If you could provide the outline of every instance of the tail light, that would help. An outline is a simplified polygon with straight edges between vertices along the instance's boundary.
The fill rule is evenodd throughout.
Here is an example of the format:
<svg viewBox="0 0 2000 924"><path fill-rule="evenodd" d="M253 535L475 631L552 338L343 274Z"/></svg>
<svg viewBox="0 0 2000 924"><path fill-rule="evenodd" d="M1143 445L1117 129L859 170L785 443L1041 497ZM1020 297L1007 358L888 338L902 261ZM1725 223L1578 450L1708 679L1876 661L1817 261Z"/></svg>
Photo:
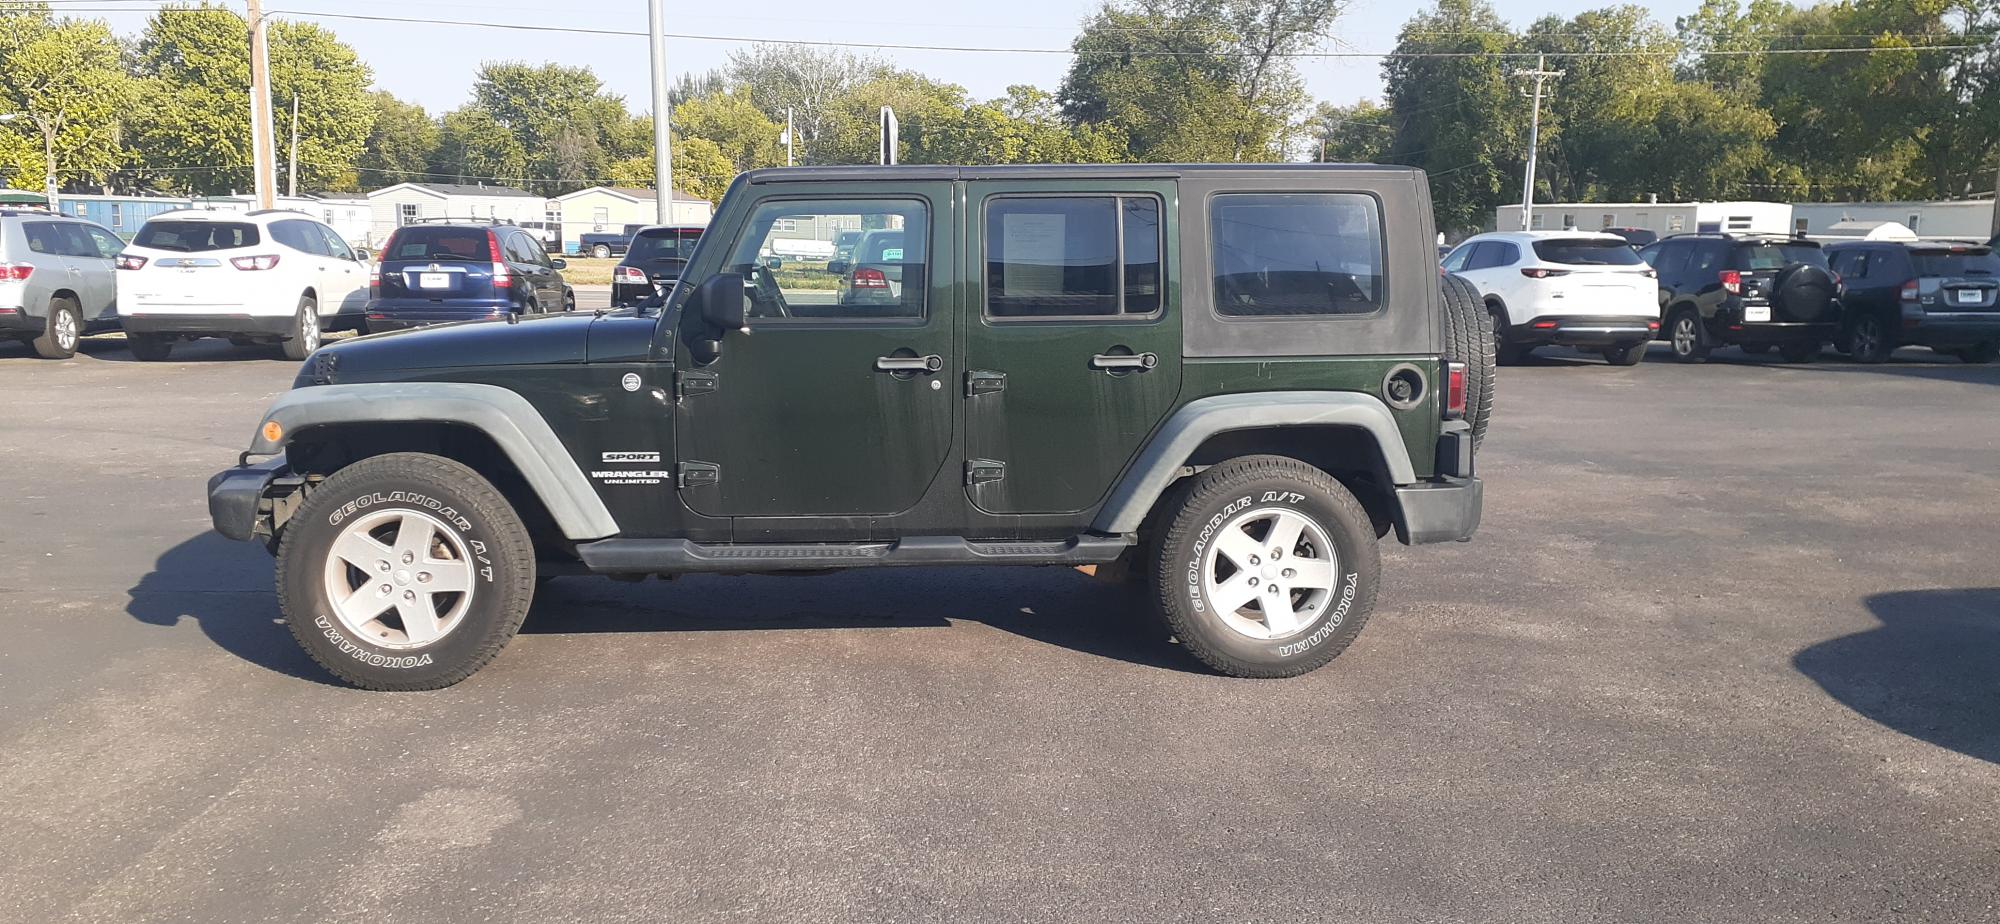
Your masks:
<svg viewBox="0 0 2000 924"><path fill-rule="evenodd" d="M1735 270L1724 270L1719 273L1719 279L1724 290L1730 295L1740 295L1742 291L1742 281L1740 272Z"/></svg>
<svg viewBox="0 0 2000 924"><path fill-rule="evenodd" d="M1444 418L1448 420L1462 419L1465 415L1467 402L1467 365L1460 362L1451 362L1447 364L1445 401L1443 412Z"/></svg>
<svg viewBox="0 0 2000 924"><path fill-rule="evenodd" d="M1568 275L1571 271L1567 270L1531 267L1522 268L1520 272L1526 277L1538 279L1556 277Z"/></svg>
<svg viewBox="0 0 2000 924"><path fill-rule="evenodd" d="M379 264L371 265L368 280L368 284L370 289L371 295L375 295L379 294L381 283L381 272Z"/></svg>
<svg viewBox="0 0 2000 924"><path fill-rule="evenodd" d="M867 288L886 289L889 285L885 274L880 270L869 268L864 268L854 271L852 286L856 288Z"/></svg>
<svg viewBox="0 0 2000 924"><path fill-rule="evenodd" d="M645 273L636 267L628 266L618 266L614 272L614 281L620 284L644 285L648 283L648 279Z"/></svg>
<svg viewBox="0 0 2000 924"><path fill-rule="evenodd" d="M33 274L34 266L26 264L0 263L0 282L20 282L25 281Z"/></svg>
<svg viewBox="0 0 2000 924"><path fill-rule="evenodd" d="M1901 302L1913 304L1918 303L1920 299L1918 282L1913 279L1905 283L1901 288L1899 298Z"/></svg>
<svg viewBox="0 0 2000 924"><path fill-rule="evenodd" d="M127 270L136 270L141 269L148 263L148 258L137 255L120 253L115 260L116 269Z"/></svg>
<svg viewBox="0 0 2000 924"><path fill-rule="evenodd" d="M495 288L512 288L512 278L504 259L499 240L496 232L489 230L487 234L489 245L489 255L492 262L491 266L492 284Z"/></svg>
<svg viewBox="0 0 2000 924"><path fill-rule="evenodd" d="M1553 321L1539 321L1532 324L1532 328L1543 330L1551 330L1557 328L1557 322Z"/></svg>
<svg viewBox="0 0 2000 924"><path fill-rule="evenodd" d="M280 256L276 254L265 254L231 258L230 263L239 270L252 271L267 270L275 268L280 263Z"/></svg>

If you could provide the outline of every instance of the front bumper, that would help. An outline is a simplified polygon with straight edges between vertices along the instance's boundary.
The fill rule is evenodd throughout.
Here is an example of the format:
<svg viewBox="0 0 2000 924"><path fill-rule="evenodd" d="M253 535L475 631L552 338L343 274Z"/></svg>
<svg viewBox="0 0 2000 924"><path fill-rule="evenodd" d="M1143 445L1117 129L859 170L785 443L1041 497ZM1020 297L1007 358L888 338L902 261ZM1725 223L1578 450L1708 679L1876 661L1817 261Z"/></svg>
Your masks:
<svg viewBox="0 0 2000 924"><path fill-rule="evenodd" d="M1624 343L1638 343L1651 340L1658 331L1658 320L1650 317L1618 316L1540 316L1508 329L1504 337L1511 343L1541 345L1607 346Z"/></svg>
<svg viewBox="0 0 2000 924"><path fill-rule="evenodd" d="M283 337L291 335L294 319L291 315L268 316L240 314L135 314L121 314L119 321L127 333L193 335L253 335Z"/></svg>
<svg viewBox="0 0 2000 924"><path fill-rule="evenodd" d="M277 503L285 496L293 494L305 481L291 474L285 456L279 455L260 462L245 464L217 473L208 481L208 505L214 530L226 537L237 541L268 540L272 537ZM267 499L274 492L281 496Z"/></svg>
<svg viewBox="0 0 2000 924"><path fill-rule="evenodd" d="M1433 480L1395 488L1395 493L1401 515L1395 522L1398 539L1408 545L1469 540L1475 533L1481 519L1483 504L1483 483L1476 477L1443 476Z"/></svg>

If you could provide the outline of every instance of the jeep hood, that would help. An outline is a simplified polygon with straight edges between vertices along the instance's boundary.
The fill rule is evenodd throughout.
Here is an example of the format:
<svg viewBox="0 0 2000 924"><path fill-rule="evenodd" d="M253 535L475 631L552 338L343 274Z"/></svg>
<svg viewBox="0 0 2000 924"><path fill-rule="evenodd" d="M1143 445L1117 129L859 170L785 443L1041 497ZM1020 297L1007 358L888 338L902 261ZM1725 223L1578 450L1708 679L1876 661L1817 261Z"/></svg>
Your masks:
<svg viewBox="0 0 2000 924"><path fill-rule="evenodd" d="M495 321L464 322L365 336L330 344L320 349L302 372L301 379L310 379L313 362L332 362L336 380L350 381L375 374L428 369L582 363L588 361L592 327L599 319L594 313L578 312L537 317L517 322Z"/></svg>

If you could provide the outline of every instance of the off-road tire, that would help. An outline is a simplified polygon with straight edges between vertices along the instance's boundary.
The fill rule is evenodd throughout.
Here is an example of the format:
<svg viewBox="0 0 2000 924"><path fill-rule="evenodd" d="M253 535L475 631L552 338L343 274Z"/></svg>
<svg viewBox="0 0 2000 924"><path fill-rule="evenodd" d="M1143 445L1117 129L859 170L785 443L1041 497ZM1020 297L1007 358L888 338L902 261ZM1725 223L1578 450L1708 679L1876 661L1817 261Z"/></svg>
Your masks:
<svg viewBox="0 0 2000 924"><path fill-rule="evenodd" d="M136 359L145 362L163 361L169 358L174 344L173 339L165 335L150 333L126 333L127 347Z"/></svg>
<svg viewBox="0 0 2000 924"><path fill-rule="evenodd" d="M1457 275L1445 275L1441 280L1444 310L1444 357L1447 361L1464 362L1467 368L1466 420L1470 426L1475 452L1482 444L1492 412L1497 384L1494 351L1494 317L1489 314L1476 289L1470 282Z"/></svg>
<svg viewBox="0 0 2000 924"><path fill-rule="evenodd" d="M1379 582L1379 551L1368 513L1352 493L1327 473L1297 459L1259 454L1228 460L1184 481L1163 502L1171 505L1160 520L1164 529L1150 545L1150 560L1146 565L1155 605L1166 628L1193 657L1224 675L1248 678L1296 677L1325 665L1348 647L1372 613ZM1211 539L1237 514L1265 507L1285 509L1308 518L1326 534L1337 556L1333 599L1314 621L1287 636L1273 640L1254 639L1229 627L1206 601L1202 578Z"/></svg>
<svg viewBox="0 0 2000 924"><path fill-rule="evenodd" d="M529 609L537 582L533 543L519 515L493 485L469 467L450 459L422 453L390 453L362 460L334 473L312 492L282 532L277 551L277 592L284 619L297 641L316 662L340 679L363 689L401 691L438 689L458 683L491 661L519 629ZM327 598L323 568L332 543L341 535L341 522L352 516L386 509L409 509L423 512L455 529L475 558L474 597L455 627L434 642L420 648L384 648L358 636L334 615Z"/></svg>
<svg viewBox="0 0 2000 924"><path fill-rule="evenodd" d="M1675 359L1680 362L1695 364L1706 362L1713 348L1713 343L1698 312L1691 307L1682 307L1669 314L1667 336ZM1691 326L1687 338L1683 339L1680 327L1684 321Z"/></svg>
<svg viewBox="0 0 2000 924"><path fill-rule="evenodd" d="M83 327L80 309L75 301L67 298L56 298L51 300L42 333L29 342L37 356L46 359L67 359L74 356L81 339Z"/></svg>
<svg viewBox="0 0 2000 924"><path fill-rule="evenodd" d="M607 259L612 255L611 249L608 245L598 244L592 247L591 252L592 256L598 259Z"/></svg>
<svg viewBox="0 0 2000 924"><path fill-rule="evenodd" d="M305 359L318 347L321 340L316 300L310 295L302 295L294 317L290 335L280 343L285 359L296 361Z"/></svg>
<svg viewBox="0 0 2000 924"><path fill-rule="evenodd" d="M1605 347L1601 352L1607 363L1617 366L1636 366L1644 359L1651 341L1645 341L1639 343L1620 346L1616 345Z"/></svg>
<svg viewBox="0 0 2000 924"><path fill-rule="evenodd" d="M1819 358L1824 345L1819 341L1786 341L1778 345L1778 350L1782 359L1787 363L1800 364L1813 362Z"/></svg>

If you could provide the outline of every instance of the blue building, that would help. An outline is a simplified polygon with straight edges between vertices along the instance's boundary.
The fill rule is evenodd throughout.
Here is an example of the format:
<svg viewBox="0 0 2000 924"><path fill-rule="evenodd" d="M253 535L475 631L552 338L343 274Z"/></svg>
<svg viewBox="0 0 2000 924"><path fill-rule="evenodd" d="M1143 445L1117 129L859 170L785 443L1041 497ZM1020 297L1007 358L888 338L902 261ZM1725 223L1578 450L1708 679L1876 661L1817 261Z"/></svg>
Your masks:
<svg viewBox="0 0 2000 924"><path fill-rule="evenodd" d="M59 196L58 211L95 222L129 240L149 218L164 212L191 207L191 200L184 198L66 193Z"/></svg>

